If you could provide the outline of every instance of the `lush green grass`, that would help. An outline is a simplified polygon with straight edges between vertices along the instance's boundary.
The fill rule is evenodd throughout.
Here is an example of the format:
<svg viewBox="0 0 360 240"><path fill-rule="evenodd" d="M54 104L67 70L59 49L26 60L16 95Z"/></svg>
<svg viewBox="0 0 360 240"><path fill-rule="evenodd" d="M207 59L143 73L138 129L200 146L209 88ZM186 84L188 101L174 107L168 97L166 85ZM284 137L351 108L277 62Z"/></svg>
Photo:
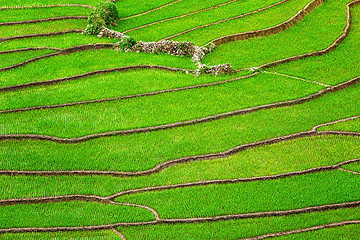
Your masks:
<svg viewBox="0 0 360 240"><path fill-rule="evenodd" d="M293 0L271 9L239 19L232 20L224 23L197 30L175 38L175 40L180 41L186 40L194 42L198 45L202 45L216 38L227 35L237 33L256 30L272 26L282 22L288 19L292 16L309 2L308 0ZM271 4L279 1L273 0L268 0L266 1L261 1L261 5L258 1L245 4L242 2L232 4L219 8L194 15L184 18L177 19L154 25L145 28L130 32L129 35L144 41L150 41L159 40L177 33L199 26L231 17L243 14Z"/></svg>
<svg viewBox="0 0 360 240"><path fill-rule="evenodd" d="M30 239L34 240L37 239L42 239L49 240L47 239L52 239L71 240L78 239L85 240L119 240L119 236L116 235L113 231L109 230L105 230L103 231L80 231L66 232L62 232L34 233L19 233L5 234L1 235L1 239L6 240Z"/></svg>
<svg viewBox="0 0 360 240"><path fill-rule="evenodd" d="M49 18L55 17L70 16L87 16L91 13L91 9L82 7L59 7L57 8L37 8L19 9L15 9L1 10L0 22L14 22L31 20Z"/></svg>
<svg viewBox="0 0 360 240"><path fill-rule="evenodd" d="M175 239L173 240L192 239L196 240L203 239L209 240L222 239L237 239L262 235L269 233L285 231L336 222L359 219L360 215L359 208L352 209L343 209L314 213L310 213L288 216L236 220L213 222L208 223L184 224L174 224L132 227L123 227L119 228L124 235L129 239Z"/></svg>
<svg viewBox="0 0 360 240"><path fill-rule="evenodd" d="M5 72L0 73L0 86L10 86L25 83L50 80L59 78L68 77L93 71L114 68L136 65L162 65L171 67L190 68L195 68L195 65L192 63L190 58L174 56L162 54L156 55L144 53L131 53L119 52L112 49L104 49L102 50L93 50L78 52L67 55L62 55L45 59L32 63L20 68Z"/></svg>
<svg viewBox="0 0 360 240"><path fill-rule="evenodd" d="M61 203L31 204L3 206L0 206L0 228L40 227L81 226L86 226L107 224L121 222L136 222L154 220L153 214L148 210L136 207L97 203L91 202L63 202Z"/></svg>
<svg viewBox="0 0 360 240"><path fill-rule="evenodd" d="M159 39L194 27L214 22L246 13L271 4L278 1L276 0L267 0L262 2L258 1L246 2L242 1L231 3L227 5L188 16L147 27L141 30L132 31L128 34L141 39L151 41L157 36L155 39ZM179 8L179 5L189 5L189 1L183 1L178 4L171 6L172 10L165 8L161 11L157 11L152 14L141 17L130 19L123 22L120 22L116 29L120 31L124 31L163 19L175 16L216 5L226 1L221 1L217 0L216 2L211 1L207 3L204 0L204 3L197 6L200 1L192 1L196 8L192 7L187 10L180 10L183 8ZM161 29L161 33L155 33Z"/></svg>
<svg viewBox="0 0 360 240"><path fill-rule="evenodd" d="M8 67L25 61L33 58L51 53L56 52L52 50L36 50L38 51L33 51L19 52L4 54L0 54L0 68Z"/></svg>
<svg viewBox="0 0 360 240"><path fill-rule="evenodd" d="M7 140L1 142L1 159L26 160L24 164L29 164L23 169L51 169L56 163L60 164L61 169L82 169L115 170L131 171L151 168L161 162L185 156L202 154L222 151L238 145L309 130L316 125L360 114L358 96L360 88L359 84L344 90L324 96L317 100L296 106L273 109L240 116L233 117L211 122L161 131L123 136L117 136L93 140L78 144L62 144L39 141L21 141Z"/></svg>
<svg viewBox="0 0 360 240"><path fill-rule="evenodd" d="M276 25L289 19L308 3L311 1L307 0L291 0L291 1L284 3L267 10L248 16L239 19L233 20L227 22L196 30L174 38L174 40L179 41L194 41L198 45L203 45L219 37L243 32L258 30L270 27ZM180 30L181 23L180 21L180 26L176 25L169 27L176 27L177 31L171 33L167 33L167 37L181 31ZM166 37L166 33L162 35L156 38L161 38ZM182 31L188 29L188 28L181 27ZM160 24L159 27L164 28ZM258 2L256 6L259 6Z"/></svg>
<svg viewBox="0 0 360 240"><path fill-rule="evenodd" d="M229 0L217 0L213 1L199 0L182 0L180 2L147 14L123 20L120 21L118 25L115 29L118 31L125 31L125 30L141 26L157 21L174 17L194 12L200 10L204 9L224 3L231 1ZM123 9L119 9L120 16L124 14ZM120 2L116 4L120 7Z"/></svg>
<svg viewBox="0 0 360 240"><path fill-rule="evenodd" d="M214 185L168 190L157 192L147 192L115 198L117 202L128 202L150 206L158 211L162 218L176 218L205 217L232 214L287 210L329 204L356 201L360 200L360 192L354 190L360 183L360 178L356 178L350 173L339 171L332 171L293 177L289 178L270 181L242 183L223 185Z"/></svg>
<svg viewBox="0 0 360 240"><path fill-rule="evenodd" d="M84 29L86 26L87 20L83 19L70 19L68 20L54 21L48 22L34 23L23 25L12 25L0 26L0 37L5 37L20 36L24 35L44 33L53 32L63 31L75 29Z"/></svg>
<svg viewBox="0 0 360 240"><path fill-rule="evenodd" d="M356 132L360 132L360 118L352 120L351 120L330 125L322 127L321 127L317 130L322 131L343 131Z"/></svg>
<svg viewBox="0 0 360 240"><path fill-rule="evenodd" d="M107 196L119 192L131 189L199 181L219 179L230 179L271 175L289 172L304 170L311 168L336 164L341 162L359 157L359 139L348 137L323 136L319 137L299 139L267 146L247 150L227 158L208 161L200 161L177 165L164 170L162 172L149 176L127 177L120 178L114 177L88 176L58 176L54 177L8 176L0 176L0 182L3 187L0 193L0 198L6 199L11 198L17 198L77 194L96 195ZM23 161L17 162L9 159L1 162L1 169L27 169ZM54 163L51 168L61 168L61 166L56 167Z"/></svg>
<svg viewBox="0 0 360 240"><path fill-rule="evenodd" d="M18 49L32 47L45 47L64 48L68 48L74 46L82 45L86 44L103 43L114 43L118 41L116 39L104 38L98 38L97 36L89 35L83 35L79 33L68 33L70 34L58 35L59 36L40 37L7 41L1 44L0 45L0 51Z"/></svg>
<svg viewBox="0 0 360 240"><path fill-rule="evenodd" d="M360 229L359 224L353 224L355 225L350 225L339 227L327 229L323 229L315 231L302 233L295 234L287 236L280 237L274 238L277 240L289 240L293 239L300 240L298 239L311 240L325 239L332 240L357 240L360 235Z"/></svg>
<svg viewBox="0 0 360 240"><path fill-rule="evenodd" d="M249 74L249 72L240 72L235 75L225 75L221 76L205 75L196 77L191 74L179 73L175 73L158 70L137 70L139 71L119 72L110 73L103 75L98 75L76 81L63 82L55 85L47 86L43 86L2 93L0 96L0 101L1 109L12 109L35 106L50 105L88 100L111 98L130 95L157 91L201 84L221 81L231 79Z"/></svg>
<svg viewBox="0 0 360 240"><path fill-rule="evenodd" d="M11 2L10 2L7 0L0 0L0 6L4 7L8 7L17 6L15 7L22 6L42 6L46 5L63 4L77 4L96 5L99 3L99 0L85 0L87 1L81 0L11 0Z"/></svg>
<svg viewBox="0 0 360 240"><path fill-rule="evenodd" d="M115 3L119 12L120 17L126 17L138 14L161 7L161 6L177 1L175 0L156 0L152 1L142 0L129 0L125 1L116 1Z"/></svg>
<svg viewBox="0 0 360 240"><path fill-rule="evenodd" d="M204 58L203 62L209 64L216 64L226 62L230 63L237 68L241 68L257 66L280 59L324 49L331 45L342 33L346 23L346 4L352 0L332 0L326 1L303 20L293 27L281 33L274 35L233 42L218 46L213 52Z"/></svg>
<svg viewBox="0 0 360 240"><path fill-rule="evenodd" d="M286 73L318 81L329 84L334 84L345 81L360 75L360 70L358 62L360 58L360 51L357 50L360 48L360 43L358 40L360 36L360 6L358 5L352 8L352 25L350 35L333 51L321 56L308 58L303 60L297 61L271 68L272 71Z"/></svg>
<svg viewBox="0 0 360 240"><path fill-rule="evenodd" d="M360 173L360 163L356 162L357 163L353 163L349 165L344 166L343 168L353 171Z"/></svg>
<svg viewBox="0 0 360 240"><path fill-rule="evenodd" d="M323 88L319 85L303 82L295 79L270 75L261 75L258 77L245 79L238 81L211 87L195 89L152 96L148 97L87 105L81 105L69 108L47 109L46 110L4 114L0 116L0 130L0 134L8 134L23 133L42 134L63 137L77 137L90 134L109 131L153 126L199 118L265 104L299 98L308 95ZM135 88L135 86L128 86L128 88Z"/></svg>

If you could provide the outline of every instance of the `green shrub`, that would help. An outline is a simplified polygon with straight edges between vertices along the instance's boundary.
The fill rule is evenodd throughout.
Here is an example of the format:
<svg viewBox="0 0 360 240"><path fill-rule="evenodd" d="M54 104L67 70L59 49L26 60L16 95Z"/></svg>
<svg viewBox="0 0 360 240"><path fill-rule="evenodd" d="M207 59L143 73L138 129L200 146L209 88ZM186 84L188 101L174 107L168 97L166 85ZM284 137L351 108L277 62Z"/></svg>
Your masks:
<svg viewBox="0 0 360 240"><path fill-rule="evenodd" d="M88 24L85 30L86 34L98 34L103 26L109 27L114 26L116 26L119 19L118 11L115 4L112 2L107 2L105 3L101 3L95 8L91 14L88 19Z"/></svg>

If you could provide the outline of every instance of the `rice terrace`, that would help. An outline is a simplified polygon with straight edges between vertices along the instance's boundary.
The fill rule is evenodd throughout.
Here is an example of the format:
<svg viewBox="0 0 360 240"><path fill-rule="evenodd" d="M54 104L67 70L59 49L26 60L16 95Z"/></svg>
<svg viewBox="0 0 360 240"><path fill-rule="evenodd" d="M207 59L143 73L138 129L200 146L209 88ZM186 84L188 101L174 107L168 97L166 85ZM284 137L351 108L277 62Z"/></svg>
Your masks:
<svg viewBox="0 0 360 240"><path fill-rule="evenodd" d="M360 0L86 0L0 0L0 239L135 239L227 239L232 240L249 239L360 239Z"/></svg>

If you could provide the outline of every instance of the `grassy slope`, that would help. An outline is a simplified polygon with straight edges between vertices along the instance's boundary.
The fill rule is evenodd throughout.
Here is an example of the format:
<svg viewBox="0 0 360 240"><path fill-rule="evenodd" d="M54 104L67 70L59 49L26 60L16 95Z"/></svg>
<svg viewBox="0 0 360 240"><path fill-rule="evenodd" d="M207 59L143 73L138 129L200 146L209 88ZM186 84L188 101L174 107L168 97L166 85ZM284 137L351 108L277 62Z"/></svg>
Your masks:
<svg viewBox="0 0 360 240"><path fill-rule="evenodd" d="M23 25L18 25L0 26L0 37L9 37L26 35L53 32L63 31L75 29L83 29L86 27L87 21L86 19L70 19L68 20L54 21L48 22L34 23Z"/></svg>
<svg viewBox="0 0 360 240"><path fill-rule="evenodd" d="M1 109L12 109L35 106L50 105L88 100L111 98L136 94L152 92L156 91L196 85L206 83L217 82L246 75L250 72L241 72L235 75L220 76L206 75L195 77L190 74L166 72L159 70L136 70L138 71L120 72L116 72L102 75L98 75L86 78L76 81L65 82L49 86L42 86L15 91L5 92L0 95L0 101Z"/></svg>
<svg viewBox="0 0 360 240"><path fill-rule="evenodd" d="M89 35L83 35L80 33L72 33L63 35L44 37L40 37L7 41L1 44L0 45L0 51L18 49L32 47L46 47L63 48L68 48L74 46L82 45L86 44L103 43L115 43L117 40L106 38L99 38L95 36Z"/></svg>
<svg viewBox="0 0 360 240"><path fill-rule="evenodd" d="M326 131L347 131L360 132L360 119L358 118L359 119L349 120L351 121L342 122L326 126L319 128L319 130Z"/></svg>
<svg viewBox="0 0 360 240"><path fill-rule="evenodd" d="M57 8L37 8L19 9L15 9L1 10L0 22L13 22L40 19L55 17L70 16L86 16L90 15L91 9L82 7L61 7Z"/></svg>
<svg viewBox="0 0 360 240"><path fill-rule="evenodd" d="M150 221L155 219L151 212L145 209L136 207L96 203L92 202L63 202L61 203L31 204L4 206L0 206L0 228L40 227L81 226L87 226L107 224L121 222L131 222Z"/></svg>
<svg viewBox="0 0 360 240"><path fill-rule="evenodd" d="M247 31L251 31L266 28L280 23L287 20L294 15L310 1L308 0L293 0L257 14L219 24L191 32L174 39L174 40L179 41L185 40L195 42L196 45L202 45L216 38L223 36ZM224 15L224 12L215 10L198 14L187 18L178 19L163 23L154 25L149 27L134 31L129 35L141 40L152 41L161 39L183 31L198 26L223 19L228 18L228 15ZM233 4L225 7L226 8L230 8L230 16L239 15L258 9L259 4L253 5L250 3L249 5L245 5L245 9L237 14L235 12L240 7L232 9ZM263 6L270 5L273 1L267 0Z"/></svg>
<svg viewBox="0 0 360 240"><path fill-rule="evenodd" d="M305 138L247 150L225 159L216 159L208 161L193 162L176 166L166 169L159 173L149 176L127 177L120 178L114 177L88 176L59 176L55 177L23 176L0 176L0 182L3 190L0 193L1 199L61 195L76 194L97 195L106 196L130 189L198 181L220 179L230 179L271 175L308 169L311 168L336 164L348 160L360 157L359 152L359 139L350 137L321 136L323 137ZM9 161L2 161L1 169L24 169L28 167L21 162Z"/></svg>
<svg viewBox="0 0 360 240"><path fill-rule="evenodd" d="M117 202L128 202L150 206L158 211L162 218L175 218L206 217L230 214L248 213L270 211L277 211L301 208L329 204L356 201L360 199L360 191L353 191L360 183L360 178L354 178L351 173L339 171L334 171L293 177L289 178L269 181L231 184L225 185L215 185L168 190L157 192L147 192L115 198Z"/></svg>
<svg viewBox="0 0 360 240"><path fill-rule="evenodd" d="M190 58L173 56L163 54L155 55L143 53L128 53L120 52L110 49L105 49L101 50L92 50L74 53L69 55L62 55L45 59L32 63L20 68L5 72L0 73L0 86L8 86L30 82L45 81L64 77L68 77L93 71L135 65L163 65L171 67L190 68L195 68L195 65L192 63Z"/></svg>
<svg viewBox="0 0 360 240"><path fill-rule="evenodd" d="M158 21L174 17L190 13L200 10L204 9L224 3L231 1L229 0L216 0L212 1L202 0L182 0L180 2L147 14L127 19L121 20L118 25L114 29L118 31L122 32L126 30L141 26ZM123 15L126 10L122 8L120 3L121 2L117 3L119 10L119 14Z"/></svg>
<svg viewBox="0 0 360 240"><path fill-rule="evenodd" d="M31 51L12 53L4 54L0 54L0 68L8 67L22 62L33 58L47 54L53 53L56 51L50 50L38 50L36 51Z"/></svg>
<svg viewBox="0 0 360 240"><path fill-rule="evenodd" d="M22 233L4 234L1 236L3 240L7 240L30 239L35 240L40 239L44 239L46 240L51 239L72 240L76 239L91 240L119 240L119 236L118 236L111 230L105 230L101 231L81 231L65 232L33 233Z"/></svg>
<svg viewBox="0 0 360 240"><path fill-rule="evenodd" d="M170 93L142 98L72 107L68 108L51 109L36 111L6 114L0 116L0 128L6 131L0 131L0 134L31 133L36 134L41 134L64 137L77 137L94 133L107 132L117 130L154 126L204 117L217 114L275 102L296 99L318 91L323 87L314 84L274 75L262 75L258 77L249 78L230 83L210 87ZM261 98L255 97L261 95Z"/></svg>
<svg viewBox="0 0 360 240"><path fill-rule="evenodd" d="M172 239L176 240L185 239L192 239L196 240L201 239L211 240L222 239L226 240L237 239L262 235L275 232L286 231L313 226L347 220L359 219L360 215L359 208L348 209L296 215L279 217L238 220L224 221L208 223L188 224L161 225L134 227L123 227L119 228L124 235L129 239ZM359 232L356 229L354 233Z"/></svg>
<svg viewBox="0 0 360 240"><path fill-rule="evenodd" d="M286 73L318 81L329 84L335 84L360 75L360 70L358 62L360 58L360 51L357 50L360 48L360 43L358 40L360 36L360 5L357 5L352 8L352 25L350 34L337 49L322 56L314 57L299 61L297 61L271 68L272 71Z"/></svg>
<svg viewBox="0 0 360 240"><path fill-rule="evenodd" d="M132 171L154 167L157 163L185 156L222 151L238 145L290 134L311 129L315 125L359 114L359 102L356 97L359 93L360 86L359 84L342 91L327 95L314 101L296 106L261 111L241 116L237 116L212 122L168 130L125 136L119 136L99 139L79 144L67 145L48 142L30 141L21 141L21 147L18 141L1 141L1 155L3 159L9 158L15 160L27 159L28 169L53 169L54 163L61 163L61 169L84 169L115 170Z"/></svg>
<svg viewBox="0 0 360 240"><path fill-rule="evenodd" d="M303 20L293 27L279 34L228 43L217 47L212 53L207 55L203 61L208 64L216 64L224 62L229 62L235 67L240 68L256 66L280 59L318 50L324 49L332 44L341 34L346 23L346 5L350 0L332 0L326 1Z"/></svg>

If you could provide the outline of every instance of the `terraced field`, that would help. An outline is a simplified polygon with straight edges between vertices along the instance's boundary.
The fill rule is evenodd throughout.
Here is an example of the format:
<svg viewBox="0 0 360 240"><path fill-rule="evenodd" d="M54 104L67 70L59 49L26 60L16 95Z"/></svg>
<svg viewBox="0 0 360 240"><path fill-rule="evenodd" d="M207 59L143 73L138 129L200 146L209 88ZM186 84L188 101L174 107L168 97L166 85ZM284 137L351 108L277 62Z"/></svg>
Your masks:
<svg viewBox="0 0 360 240"><path fill-rule="evenodd" d="M100 35L87 35L87 19L100 9L99 0L0 0L0 239L280 239L360 239L360 0L191 0L127 0L108 2L104 6L116 6L120 18L116 26L101 29ZM185 46L191 42L192 56L184 54L147 53L135 47L139 44L149 46L155 42ZM213 69L231 66L229 72L212 74ZM130 49L122 47L133 40L137 43ZM104 31L113 34L120 37L101 37ZM203 51L200 60L195 60L197 51Z"/></svg>

